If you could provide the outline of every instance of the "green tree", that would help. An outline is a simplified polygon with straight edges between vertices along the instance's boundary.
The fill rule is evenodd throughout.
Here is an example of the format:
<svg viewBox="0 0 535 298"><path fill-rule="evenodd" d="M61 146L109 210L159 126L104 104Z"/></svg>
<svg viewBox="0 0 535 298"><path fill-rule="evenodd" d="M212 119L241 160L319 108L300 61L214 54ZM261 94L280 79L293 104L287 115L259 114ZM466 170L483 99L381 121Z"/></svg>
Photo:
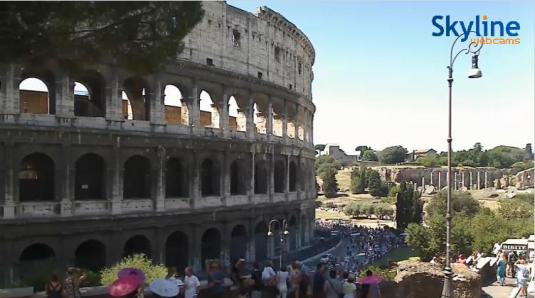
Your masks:
<svg viewBox="0 0 535 298"><path fill-rule="evenodd" d="M328 155L324 155L317 157L315 161L315 165L316 175L320 177L321 177L322 173L328 170L333 167L337 170L341 170L341 164L332 157Z"/></svg>
<svg viewBox="0 0 535 298"><path fill-rule="evenodd" d="M34 66L55 65L65 69L75 69L84 65L110 62L136 73L145 74L164 69L171 62L176 61L176 55L183 50L182 38L201 20L204 13L200 2L136 2L74 1L72 2L0 2L0 63L23 62Z"/></svg>
<svg viewBox="0 0 535 298"><path fill-rule="evenodd" d="M330 166L326 166L323 172L321 173L320 178L322 179L323 183L323 190L325 197L330 198L336 197L337 196L338 188L338 184L336 178L337 169L333 166L332 165Z"/></svg>
<svg viewBox="0 0 535 298"><path fill-rule="evenodd" d="M422 204L419 198L419 195L415 192L413 187L402 181L398 187L396 194L396 222L398 230L405 230L409 223L419 223L421 220Z"/></svg>
<svg viewBox="0 0 535 298"><path fill-rule="evenodd" d="M406 158L407 153L408 153L407 149L401 146L390 146L392 147L388 147L381 151L379 156L381 163L386 164L394 164L404 162Z"/></svg>
<svg viewBox="0 0 535 298"><path fill-rule="evenodd" d="M477 214L480 210L480 206L479 202L472 197L470 193L466 192L453 192L452 197L452 215L458 215L460 214L464 216L471 217ZM430 216L435 216L445 217L446 213L447 191L442 191L438 193L431 199L426 207L426 214Z"/></svg>
<svg viewBox="0 0 535 298"><path fill-rule="evenodd" d="M500 200L500 206L498 209L498 213L504 218L509 220L512 219L526 219L530 218L533 214L533 205L527 202L513 198L514 199L504 199Z"/></svg>
<svg viewBox="0 0 535 298"><path fill-rule="evenodd" d="M382 182L380 178L380 174L376 171L368 168L367 173L368 182L367 184L369 193L373 196L386 196L388 191L387 188L385 192L385 189L384 185Z"/></svg>
<svg viewBox="0 0 535 298"><path fill-rule="evenodd" d="M365 193L365 189L368 187L367 171L365 167L359 167L361 168L354 167L351 173L350 189L353 194L360 194Z"/></svg>
<svg viewBox="0 0 535 298"><path fill-rule="evenodd" d="M367 150L362 154L362 158L360 158L364 161L378 161L378 158L376 154L373 150Z"/></svg>

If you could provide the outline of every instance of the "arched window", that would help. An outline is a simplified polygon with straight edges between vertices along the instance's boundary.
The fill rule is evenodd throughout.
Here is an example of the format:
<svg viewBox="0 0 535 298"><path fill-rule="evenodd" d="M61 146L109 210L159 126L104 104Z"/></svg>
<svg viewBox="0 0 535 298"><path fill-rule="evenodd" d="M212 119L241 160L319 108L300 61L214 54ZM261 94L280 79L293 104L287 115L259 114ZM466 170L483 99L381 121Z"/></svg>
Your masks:
<svg viewBox="0 0 535 298"><path fill-rule="evenodd" d="M105 166L104 160L98 155L91 153L82 156L76 161L75 168L75 199L78 200L101 199L105 198L105 193L104 193L106 177Z"/></svg>
<svg viewBox="0 0 535 298"><path fill-rule="evenodd" d="M240 107L237 102L235 97L231 96L229 99L229 129L232 131L240 131L245 132L246 130L247 122L246 118L247 118L244 112Z"/></svg>
<svg viewBox="0 0 535 298"><path fill-rule="evenodd" d="M266 134L267 128L267 122L266 113L262 112L260 106L256 103L254 103L253 108L253 121L255 125L256 129L256 133L262 134Z"/></svg>
<svg viewBox="0 0 535 298"><path fill-rule="evenodd" d="M80 244L77 248L75 252L75 266L80 268L87 269L92 271L97 272L103 268L106 264L106 250L105 246L102 242L95 240L91 239L84 242Z"/></svg>
<svg viewBox="0 0 535 298"><path fill-rule="evenodd" d="M33 244L24 249L19 257L19 261L23 262L38 261L42 261L51 260L55 259L55 253L53 249L49 246L41 243L36 243L38 244Z"/></svg>
<svg viewBox="0 0 535 298"><path fill-rule="evenodd" d="M170 198L173 197L188 197L189 193L188 184L188 177L186 171L186 169L180 159L175 158L171 158L167 160L166 169L166 197Z"/></svg>
<svg viewBox="0 0 535 298"><path fill-rule="evenodd" d="M237 260L241 258L246 259L247 241L247 237L246 228L242 225L238 225L233 228L231 234L230 260L234 265Z"/></svg>
<svg viewBox="0 0 535 298"><path fill-rule="evenodd" d="M246 178L245 180L246 174L245 163L242 159L237 159L232 162L230 169L230 179L231 191L231 195L242 195L246 194Z"/></svg>
<svg viewBox="0 0 535 298"><path fill-rule="evenodd" d="M258 160L260 161L256 161L255 166L255 194L267 194L268 188L268 177L267 172L268 174L266 162L262 160Z"/></svg>
<svg viewBox="0 0 535 298"><path fill-rule="evenodd" d="M200 121L202 126L212 128L219 128L219 112L210 95L206 90L202 90L200 94Z"/></svg>
<svg viewBox="0 0 535 298"><path fill-rule="evenodd" d="M203 235L201 241L201 260L203 265L205 265L207 260L219 260L221 256L221 235L219 231L215 228L211 228L206 231Z"/></svg>
<svg viewBox="0 0 535 298"><path fill-rule="evenodd" d="M122 94L123 102L123 115L125 119L138 120L149 120L150 106L150 100L148 97L147 85L142 79L136 78L130 78L124 81L124 89Z"/></svg>
<svg viewBox="0 0 535 298"><path fill-rule="evenodd" d="M292 161L290 162L289 171L289 191L291 192L295 192L296 190L297 175L297 171L296 166L294 161Z"/></svg>
<svg viewBox="0 0 535 298"><path fill-rule="evenodd" d="M202 162L201 167L201 190L202 196L215 196L220 195L220 174L219 167L216 161L208 158Z"/></svg>
<svg viewBox="0 0 535 298"><path fill-rule="evenodd" d="M187 106L183 101L183 97L182 93L179 88L173 85L166 85L164 91L164 95L165 115L167 124L179 124L188 125L189 117L188 113Z"/></svg>
<svg viewBox="0 0 535 298"><path fill-rule="evenodd" d="M167 238L165 256L166 266L171 267L176 267L177 272L183 272L184 269L188 264L189 253L188 248L188 239L187 235L182 232L178 231L172 234Z"/></svg>
<svg viewBox="0 0 535 298"><path fill-rule="evenodd" d="M34 153L27 156L22 160L18 174L19 184L19 198L21 202L32 201L53 201L55 198L55 183L54 179L55 173L55 166L53 160L43 153Z"/></svg>
<svg viewBox="0 0 535 298"><path fill-rule="evenodd" d="M74 89L74 113L76 116L93 117L105 117L106 103L105 92L106 88L104 80L100 74L92 72L84 72L75 76L82 80L75 82Z"/></svg>
<svg viewBox="0 0 535 298"><path fill-rule="evenodd" d="M35 77L31 77L22 81L19 86L21 110L22 113L39 114L54 114L54 110L53 104L50 99L51 99L48 86L41 80Z"/></svg>
<svg viewBox="0 0 535 298"><path fill-rule="evenodd" d="M142 235L137 235L128 239L125 244L123 250L123 257L130 256L136 254L143 254L150 258L152 252L150 240L146 237Z"/></svg>
<svg viewBox="0 0 535 298"><path fill-rule="evenodd" d="M142 156L137 155L129 158L124 164L123 195L125 199L132 198L150 198L150 163L148 159Z"/></svg>
<svg viewBox="0 0 535 298"><path fill-rule="evenodd" d="M280 160L275 161L274 176L274 192L277 193L284 193L285 191L285 184L286 176L285 165L284 161Z"/></svg>

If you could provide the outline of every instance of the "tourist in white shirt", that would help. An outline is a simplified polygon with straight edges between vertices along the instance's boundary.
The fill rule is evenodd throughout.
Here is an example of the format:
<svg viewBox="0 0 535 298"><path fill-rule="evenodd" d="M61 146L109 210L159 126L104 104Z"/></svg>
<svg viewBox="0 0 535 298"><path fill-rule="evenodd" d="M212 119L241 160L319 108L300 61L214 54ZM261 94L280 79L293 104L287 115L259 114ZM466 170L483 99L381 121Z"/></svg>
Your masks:
<svg viewBox="0 0 535 298"><path fill-rule="evenodd" d="M265 297L274 297L276 293L276 274L272 267L272 262L268 261L265 266L262 273L262 281L264 285L262 292L263 292L262 296Z"/></svg>
<svg viewBox="0 0 535 298"><path fill-rule="evenodd" d="M276 275L277 283L277 287L279 291L278 297L281 298L285 298L287 297L288 289L287 285L289 278L289 272L288 274L287 269L284 265L278 273L277 271L277 277Z"/></svg>
<svg viewBox="0 0 535 298"><path fill-rule="evenodd" d="M198 294L198 289L200 285L199 279L194 275L193 276L193 271L192 267L187 267L185 270L185 275L186 275L184 279L185 291L185 298L196 298Z"/></svg>

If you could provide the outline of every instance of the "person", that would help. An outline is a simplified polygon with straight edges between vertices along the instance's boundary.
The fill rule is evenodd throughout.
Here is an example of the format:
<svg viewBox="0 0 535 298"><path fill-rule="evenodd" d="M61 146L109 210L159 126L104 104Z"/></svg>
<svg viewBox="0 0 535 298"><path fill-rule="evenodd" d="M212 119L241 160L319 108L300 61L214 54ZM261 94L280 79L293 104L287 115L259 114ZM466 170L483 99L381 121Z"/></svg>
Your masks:
<svg viewBox="0 0 535 298"><path fill-rule="evenodd" d="M79 289L80 285L87 277L87 275L83 274L78 268L70 267L67 270L67 276L64 281L63 285L63 289L62 296L65 298L80 298L81 296Z"/></svg>
<svg viewBox="0 0 535 298"><path fill-rule="evenodd" d="M55 273L51 275L51 277L50 281L46 284L45 289L45 293L46 291L47 298L62 298L62 293L63 287L57 275Z"/></svg>
<svg viewBox="0 0 535 298"><path fill-rule="evenodd" d="M342 290L342 285L340 281L336 278L336 271L332 269L329 273L329 279L326 280L324 284L324 291L327 298L339 298L343 291Z"/></svg>
<svg viewBox="0 0 535 298"><path fill-rule="evenodd" d="M287 297L288 289L287 285L289 278L289 272L288 274L287 269L285 266L281 266L283 267L277 272L277 277L276 275L278 293L277 297L280 298L285 298Z"/></svg>
<svg viewBox="0 0 535 298"><path fill-rule="evenodd" d="M254 262L253 265L252 280L253 278L254 283L251 290L251 298L261 298L263 285L262 280L262 272L260 269L260 265L256 262Z"/></svg>
<svg viewBox="0 0 535 298"><path fill-rule="evenodd" d="M185 268L184 287L185 289L184 294L184 298L196 298L198 294L198 290L200 285L200 281L199 280L193 273L193 268L189 266Z"/></svg>
<svg viewBox="0 0 535 298"><path fill-rule="evenodd" d="M232 269L232 278L234 282L238 287L238 293L240 298L244 298L248 296L251 278L251 274L247 274L246 263L245 259L241 258L236 261L236 262Z"/></svg>
<svg viewBox="0 0 535 298"><path fill-rule="evenodd" d="M224 294L224 276L220 269L220 265L217 261L213 261L209 266L208 279L208 284L210 295L210 297L217 298L222 298Z"/></svg>
<svg viewBox="0 0 535 298"><path fill-rule="evenodd" d="M527 286L529 278L529 270L527 266L527 262L523 256L522 255L516 265L518 269L517 268L516 275L517 283L520 288L520 297L527 297Z"/></svg>
<svg viewBox="0 0 535 298"><path fill-rule="evenodd" d="M355 280L355 275L351 274L349 274L346 281L344 281L343 286L343 298L355 298L356 289Z"/></svg>
<svg viewBox="0 0 535 298"><path fill-rule="evenodd" d="M271 261L267 261L265 266L262 272L262 280L263 284L262 297L265 298L275 298L277 292L276 275L275 271L272 267L272 263Z"/></svg>
<svg viewBox="0 0 535 298"><path fill-rule="evenodd" d="M497 272L498 280L500 284L500 286L504 286L505 284L506 270L507 266L507 262L505 254L502 254L497 266Z"/></svg>
<svg viewBox="0 0 535 298"><path fill-rule="evenodd" d="M325 291L324 293L325 278L324 276L326 268L325 264L320 262L318 264L316 268L316 272L314 273L312 290L312 294L313 298L326 298Z"/></svg>
<svg viewBox="0 0 535 298"><path fill-rule="evenodd" d="M382 295L380 290L378 284L368 284L363 286L363 291L364 296L361 297L365 298L382 298ZM373 274L371 270L367 270L366 272L366 276L370 278ZM365 291L364 289L365 287L366 289Z"/></svg>
<svg viewBox="0 0 535 298"><path fill-rule="evenodd" d="M514 277L515 269L515 264L518 260L518 256L516 252L517 251L513 251L509 253L508 257L509 269L509 273L511 277Z"/></svg>

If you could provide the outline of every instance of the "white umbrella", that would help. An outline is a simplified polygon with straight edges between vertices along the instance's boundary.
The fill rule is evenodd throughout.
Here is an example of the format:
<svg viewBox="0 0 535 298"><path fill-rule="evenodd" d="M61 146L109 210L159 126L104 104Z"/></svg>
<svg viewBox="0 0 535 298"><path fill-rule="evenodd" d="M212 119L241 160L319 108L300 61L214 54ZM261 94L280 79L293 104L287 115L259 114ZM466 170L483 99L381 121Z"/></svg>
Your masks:
<svg viewBox="0 0 535 298"><path fill-rule="evenodd" d="M149 289L155 294L162 297L174 297L178 295L179 289L179 287L176 281L177 280L157 279L150 284Z"/></svg>

